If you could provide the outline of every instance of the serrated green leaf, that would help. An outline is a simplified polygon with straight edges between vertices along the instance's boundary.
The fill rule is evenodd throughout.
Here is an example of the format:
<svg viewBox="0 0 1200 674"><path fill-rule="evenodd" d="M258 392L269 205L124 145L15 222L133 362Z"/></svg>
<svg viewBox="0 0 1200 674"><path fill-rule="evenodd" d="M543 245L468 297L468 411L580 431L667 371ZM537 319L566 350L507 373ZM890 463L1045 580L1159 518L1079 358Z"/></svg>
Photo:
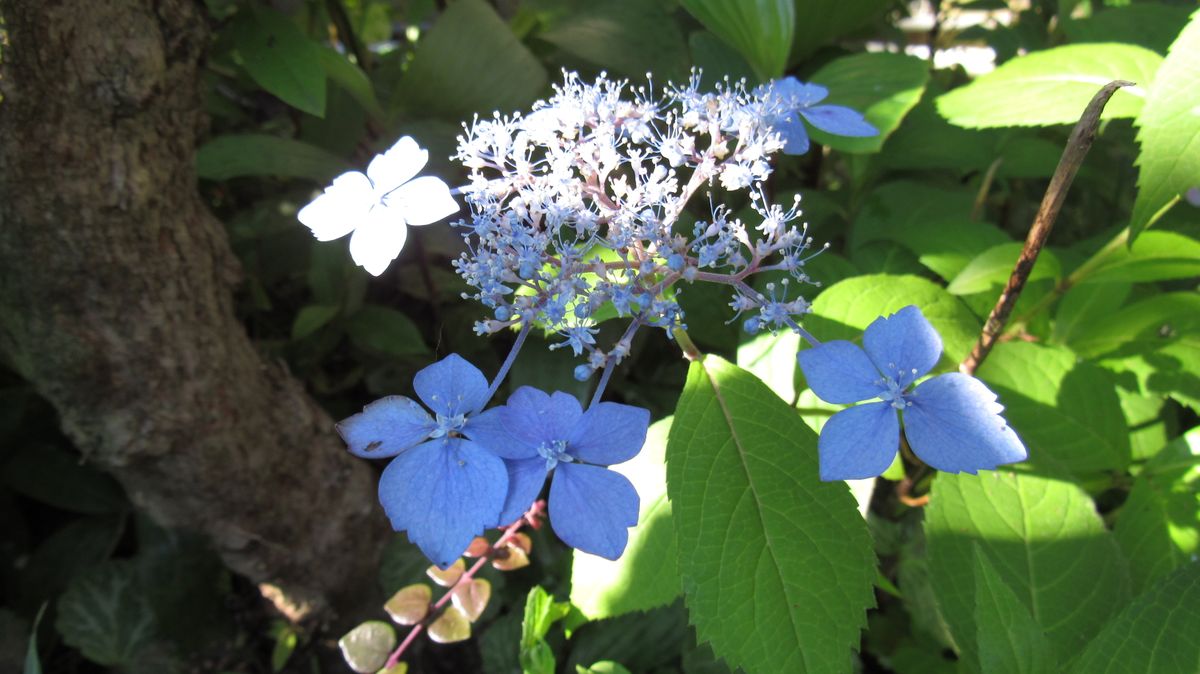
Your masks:
<svg viewBox="0 0 1200 674"><path fill-rule="evenodd" d="M877 136L858 138L831 135L815 128L811 129L812 137L822 144L843 152L854 153L878 153L886 140L920 99L929 78L928 64L915 57L884 52L854 54L834 60L826 64L808 79L829 89L829 96L822 104L844 105L862 113L879 132Z"/></svg>
<svg viewBox="0 0 1200 674"><path fill-rule="evenodd" d="M1200 631L1200 563L1193 561L1183 566L1125 607L1086 648L1071 670L1071 674L1193 674L1200 662L1200 640L1195 638Z"/></svg>
<svg viewBox="0 0 1200 674"><path fill-rule="evenodd" d="M1162 213L1177 201L1183 192L1200 184L1200 57L1200 10L1197 10L1173 44L1154 81L1150 84L1145 106L1135 120L1140 148L1136 163L1139 168L1138 191L1132 214L1130 243Z"/></svg>
<svg viewBox="0 0 1200 674"><path fill-rule="evenodd" d="M241 65L255 82L286 103L304 112L320 117L324 116L326 93L326 76L322 64L319 46L300 31L290 17L275 10L259 5L252 5L239 12L235 25L231 29Z"/></svg>
<svg viewBox="0 0 1200 674"><path fill-rule="evenodd" d="M975 607L974 614L980 671L1017 674L1044 674L1054 671L1054 661L1041 627L1033 619L1028 610L1001 578L995 567L986 554L975 543L973 551L975 579L974 598Z"/></svg>
<svg viewBox="0 0 1200 674"><path fill-rule="evenodd" d="M1200 456L1200 428L1195 428L1165 447L1136 479L1133 488L1119 513L1113 533L1130 562L1130 571L1135 593L1143 591L1179 566L1188 563L1200 550L1200 463L1193 462ZM1156 470L1153 464L1177 462L1176 467Z"/></svg>
<svg viewBox="0 0 1200 674"><path fill-rule="evenodd" d="M546 87L547 77L543 67L488 4L479 0L459 0L449 5L430 31L418 44L413 60L402 82L403 105L409 110L424 116L443 116L457 121L474 113L489 114L494 110L505 112L524 107L535 99Z"/></svg>
<svg viewBox="0 0 1200 674"><path fill-rule="evenodd" d="M1101 366L1117 372L1124 382L1125 376L1132 375L1137 384L1137 391L1147 395L1168 396L1200 413L1200 336L1188 335L1181 338L1169 340L1154 350L1123 358L1107 359L1098 362Z"/></svg>
<svg viewBox="0 0 1200 674"><path fill-rule="evenodd" d="M1044 456L1076 473L1106 470L1121 470L1128 466L1131 458L1128 430L1112 380L1103 369L1086 362L1079 362L1075 354L1066 349L1015 341L998 344L976 374L993 388L1006 408L1005 417L1030 450L1029 463L1040 467Z"/></svg>
<svg viewBox="0 0 1200 674"><path fill-rule="evenodd" d="M292 326L291 339L297 341L307 337L326 325L336 317L340 311L340 307L335 305L310 305L302 308L297 314Z"/></svg>
<svg viewBox="0 0 1200 674"><path fill-rule="evenodd" d="M701 638L732 666L752 671L841 672L850 668L850 655L865 624L865 610L873 604L874 556L867 530L844 483L824 483L818 479L816 438L791 407L750 374L717 357L711 356L691 365L668 441L668 485L679 548L679 566L690 616Z"/></svg>
<svg viewBox="0 0 1200 674"><path fill-rule="evenodd" d="M970 261L949 283L947 291L957 296L989 291L997 287L1003 287L1010 277L1016 262L1024 246L1024 243L1010 242L991 247ZM1061 266L1056 256L1049 249L1042 249L1032 271L1027 278L1027 282L1048 279L1058 279L1061 275Z"/></svg>
<svg viewBox="0 0 1200 674"><path fill-rule="evenodd" d="M640 0L612 0L584 4L579 12L567 16L537 36L567 52L596 65L635 79L643 79L648 72L661 80L679 80L687 76L688 54L682 31L663 3Z"/></svg>
<svg viewBox="0 0 1200 674"><path fill-rule="evenodd" d="M297 140L260 134L236 134L216 137L197 149L196 168L199 177L212 180L227 180L231 178L247 176L266 176L310 178L321 183L339 173L352 168L338 157L320 148Z"/></svg>
<svg viewBox="0 0 1200 674"><path fill-rule="evenodd" d="M1084 19L1070 19L1060 12L1063 31L1072 43L1115 42L1136 44L1165 55L1170 45L1186 24L1190 10L1185 6L1170 5L1154 2L1144 2L1104 10Z"/></svg>
<svg viewBox="0 0 1200 674"><path fill-rule="evenodd" d="M355 345L372 352L399 358L429 354L429 349L425 344L418 328L408 316L396 310L374 305L366 305L348 319L346 326L348 334Z"/></svg>
<svg viewBox="0 0 1200 674"><path fill-rule="evenodd" d="M131 561L108 561L85 571L75 578L57 602L58 613L56 627L68 644L78 649L89 659L101 665L112 666L133 664L142 650L150 644L155 633L152 610L137 580L136 569Z"/></svg>
<svg viewBox="0 0 1200 674"><path fill-rule="evenodd" d="M1091 498L1079 487L1062 479L1003 471L974 474L939 474L935 479L926 511L925 529L934 591L965 661L976 662L980 652L976 644L975 581L971 563L977 545L1003 581L1043 630L1059 662L1080 650L1129 596L1128 571L1119 549L1096 512Z"/></svg>
<svg viewBox="0 0 1200 674"><path fill-rule="evenodd" d="M1101 87L1114 80L1133 81L1138 86L1122 88L1115 93L1104 109L1101 119L1136 117L1146 99L1146 92L1163 58L1148 49L1127 44L1107 43L1063 46L1035 52L1011 60L966 86L940 96L937 100L938 111L954 124L970 128L1070 124L1077 122L1091 99Z"/></svg>
<svg viewBox="0 0 1200 674"><path fill-rule="evenodd" d="M1113 250L1078 283L1113 282L1137 283L1189 278L1200 276L1200 241L1176 232L1166 231L1153 231L1144 233L1128 247L1121 247Z"/></svg>
<svg viewBox="0 0 1200 674"><path fill-rule="evenodd" d="M628 544L622 556L614 562L575 550L572 571L570 602L589 618L595 620L666 605L679 596L681 587L676 565L677 550L671 515L671 507L666 495L665 454L671 419L667 417L650 426L645 444L636 458L611 468L631 480L640 498L638 525L630 531Z"/></svg>
<svg viewBox="0 0 1200 674"><path fill-rule="evenodd" d="M837 283L823 291L813 303L812 313L804 319L805 327L822 342L835 339L861 340L862 332L869 324L882 315L891 314L907 305L916 305L940 334L945 348L944 361L960 362L967 354L977 338L980 330L979 321L961 301L933 282L917 276L897 276L880 274L854 277Z"/></svg>
<svg viewBox="0 0 1200 674"><path fill-rule="evenodd" d="M732 46L745 57L762 82L781 76L785 69L792 43L795 26L795 10L793 0L681 0L681 4L710 31Z"/></svg>

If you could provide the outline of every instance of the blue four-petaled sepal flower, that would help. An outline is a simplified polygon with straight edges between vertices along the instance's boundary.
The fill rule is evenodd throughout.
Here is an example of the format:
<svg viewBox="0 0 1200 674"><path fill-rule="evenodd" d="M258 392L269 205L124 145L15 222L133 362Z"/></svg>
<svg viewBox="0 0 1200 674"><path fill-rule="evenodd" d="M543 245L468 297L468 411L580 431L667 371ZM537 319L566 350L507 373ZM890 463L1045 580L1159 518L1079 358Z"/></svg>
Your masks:
<svg viewBox="0 0 1200 674"><path fill-rule="evenodd" d="M797 359L810 387L817 396L830 403L847 404L879 399L839 411L826 422L819 437L820 477L825 481L876 477L889 467L899 446L900 418L904 421L905 434L914 453L928 465L945 472L973 472L1027 459L1025 446L1000 414L1003 410L995 395L979 379L956 372L935 376L914 387L910 385L934 368L944 348L939 334L915 306L908 306L888 317L879 317L865 329L862 348L848 341L831 341L800 352Z"/></svg>
<svg viewBox="0 0 1200 674"><path fill-rule="evenodd" d="M553 471L548 504L550 525L561 540L573 548L609 559L617 559L627 546L628 528L638 523L639 495L626 477L606 467L632 459L644 445L650 418L649 410L611 402L599 402L585 412L573 396L559 391L551 395L527 386L518 389L500 409L499 425L482 429L477 440L504 458L508 469L508 493L498 523L514 522L538 496L549 472Z"/></svg>
<svg viewBox="0 0 1200 674"><path fill-rule="evenodd" d="M823 131L835 135L851 137L868 137L878 135L878 130L866 120L862 114L848 107L837 105L817 105L828 96L828 90L820 85L801 82L793 77L785 77L766 85L777 100L780 106L775 119L769 120L785 142L784 154L798 155L806 153L810 145L809 136L804 121Z"/></svg>
<svg viewBox="0 0 1200 674"><path fill-rule="evenodd" d="M474 537L495 524L508 490L508 475L503 460L476 442L476 432L496 424L495 410L479 413L490 395L487 380L479 370L455 353L418 372L413 382L416 394L434 414L404 396L389 396L371 403L361 412L338 423L337 429L354 455L367 458L396 457L383 472L379 485L379 499L395 530L404 532L437 565L444 569L456 561Z"/></svg>

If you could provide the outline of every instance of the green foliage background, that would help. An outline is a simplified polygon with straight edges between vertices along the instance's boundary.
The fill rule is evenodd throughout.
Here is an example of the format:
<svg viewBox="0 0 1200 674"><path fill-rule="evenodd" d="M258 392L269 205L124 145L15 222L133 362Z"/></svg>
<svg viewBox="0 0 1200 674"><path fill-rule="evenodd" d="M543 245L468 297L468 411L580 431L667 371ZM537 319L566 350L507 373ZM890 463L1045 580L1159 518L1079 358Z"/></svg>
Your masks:
<svg viewBox="0 0 1200 674"><path fill-rule="evenodd" d="M282 359L336 417L350 415L375 396L410 392L411 376L437 356L457 352L493 372L508 343L471 334L481 309L458 298L464 288L449 266L462 244L445 225L414 230L400 259L377 281L352 264L343 242L317 243L294 214L329 179L409 134L432 151L430 170L454 184L465 176L448 161L461 122L476 114L512 113L547 95L561 68L660 83L700 66L708 83L725 76L759 82L788 73L829 87L832 102L856 107L882 132L876 139L813 138L822 145L803 157L780 157L769 189L778 196L800 192L813 236L833 246L811 262L813 312L805 327L822 339L854 338L879 314L916 303L946 340L942 371L954 370L970 349L1015 260L1073 122L1099 86L1115 78L1137 83L1117 93L1002 341L980 370L1030 450L1030 461L991 474L929 476L898 463L880 481L847 487L816 480L816 430L834 409L813 398L795 364L795 338L739 333L720 291L688 287L682 297L692 335L709 357L688 366L661 333L641 335L610 388L616 399L650 408L658 421L640 458L622 467L642 494L642 520L620 562L570 553L545 529L534 533L531 567L509 574L487 571L493 598L463 646L421 646L411 664L417 671L718 672L1195 672L1200 656L1200 426L1200 210L1180 198L1200 180L1200 15L1188 2L942 2L932 28L918 28L905 5L883 0L451 0L309 0L271 4L255 0L207 0L214 35L205 72L212 125L196 160L200 188L224 223L247 274L238 309L261 348ZM31 673L52 662L54 671L178 671L215 652L226 671L253 672L311 667L324 635L237 611L248 593L198 540L145 522L115 483L79 460L53 426L53 413L22 382L5 373L1 395L4 646ZM571 376L573 360L532 340L508 381L588 395ZM980 77L902 51L911 43L994 49L999 68ZM378 578L380 600L425 576L421 556L399 536L390 545ZM928 506L914 505L908 494L928 494Z"/></svg>

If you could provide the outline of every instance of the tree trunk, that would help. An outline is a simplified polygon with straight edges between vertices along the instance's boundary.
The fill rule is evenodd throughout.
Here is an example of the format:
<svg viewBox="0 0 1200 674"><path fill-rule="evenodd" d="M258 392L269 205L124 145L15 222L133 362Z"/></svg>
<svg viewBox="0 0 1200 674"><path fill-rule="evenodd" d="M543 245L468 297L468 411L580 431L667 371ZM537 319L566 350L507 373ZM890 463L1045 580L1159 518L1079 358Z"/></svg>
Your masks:
<svg viewBox="0 0 1200 674"><path fill-rule="evenodd" d="M346 601L371 584L385 525L375 505L371 469L349 456L332 431L332 422L281 365L262 358L233 314L232 290L239 274L223 228L199 199L193 166L195 139L204 122L199 69L209 41L203 4L196 0L0 0L9 40L0 51L0 353L58 409L63 427L87 458L115 474L137 505L162 523L205 531L230 567L295 604L316 607Z"/></svg>

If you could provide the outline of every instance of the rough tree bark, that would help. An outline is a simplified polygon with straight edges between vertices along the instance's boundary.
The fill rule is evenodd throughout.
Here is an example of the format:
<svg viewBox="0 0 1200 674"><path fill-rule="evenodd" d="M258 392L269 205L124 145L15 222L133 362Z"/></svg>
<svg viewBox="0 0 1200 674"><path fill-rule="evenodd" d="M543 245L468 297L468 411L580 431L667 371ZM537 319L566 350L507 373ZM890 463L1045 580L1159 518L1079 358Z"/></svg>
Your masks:
<svg viewBox="0 0 1200 674"><path fill-rule="evenodd" d="M368 468L350 458L332 432L332 421L279 365L261 357L234 316L232 294L239 272L224 231L199 198L193 166L195 140L204 123L199 68L209 41L206 16L199 0L0 0L9 39L0 59L0 353L58 409L64 429L88 458L115 474L137 504L161 522L207 532L230 568L258 582L276 586L289 601L317 606L347 601L370 583L385 525L373 503L373 480Z"/></svg>

